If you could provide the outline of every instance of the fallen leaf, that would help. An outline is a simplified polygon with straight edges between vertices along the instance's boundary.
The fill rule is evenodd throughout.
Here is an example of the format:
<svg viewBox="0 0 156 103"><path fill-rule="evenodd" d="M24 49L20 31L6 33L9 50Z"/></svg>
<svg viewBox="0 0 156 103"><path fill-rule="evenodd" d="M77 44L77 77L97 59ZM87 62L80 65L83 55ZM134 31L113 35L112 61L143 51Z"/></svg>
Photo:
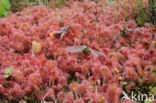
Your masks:
<svg viewBox="0 0 156 103"><path fill-rule="evenodd" d="M41 49L42 47L40 43L36 41L33 41L32 44L32 49L33 53L38 53Z"/></svg>

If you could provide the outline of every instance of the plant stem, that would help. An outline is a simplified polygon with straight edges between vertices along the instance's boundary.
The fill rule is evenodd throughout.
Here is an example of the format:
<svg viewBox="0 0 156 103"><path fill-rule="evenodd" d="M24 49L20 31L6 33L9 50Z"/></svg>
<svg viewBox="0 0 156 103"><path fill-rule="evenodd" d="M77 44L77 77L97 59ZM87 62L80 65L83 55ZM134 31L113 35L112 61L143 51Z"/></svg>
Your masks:
<svg viewBox="0 0 156 103"><path fill-rule="evenodd" d="M38 1L39 5L41 5L41 1L39 0Z"/></svg>
<svg viewBox="0 0 156 103"><path fill-rule="evenodd" d="M144 15L143 4L143 0L140 0L140 11L141 9L140 13L141 12L140 16L141 16L142 23L144 24L145 19L144 21Z"/></svg>

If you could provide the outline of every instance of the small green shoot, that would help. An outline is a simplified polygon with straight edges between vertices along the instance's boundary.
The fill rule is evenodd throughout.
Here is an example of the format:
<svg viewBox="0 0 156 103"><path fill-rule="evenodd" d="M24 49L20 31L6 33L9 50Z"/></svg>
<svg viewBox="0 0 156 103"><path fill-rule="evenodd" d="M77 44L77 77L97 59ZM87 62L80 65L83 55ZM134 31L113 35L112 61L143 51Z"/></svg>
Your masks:
<svg viewBox="0 0 156 103"><path fill-rule="evenodd" d="M124 83L123 81L121 85L123 85L124 86L128 84L128 83L124 81Z"/></svg>
<svg viewBox="0 0 156 103"><path fill-rule="evenodd" d="M145 102L143 103L153 103L152 100L145 100Z"/></svg>
<svg viewBox="0 0 156 103"><path fill-rule="evenodd" d="M4 72L5 72L4 78L8 78L11 74L13 70L13 67L11 67L7 68Z"/></svg>

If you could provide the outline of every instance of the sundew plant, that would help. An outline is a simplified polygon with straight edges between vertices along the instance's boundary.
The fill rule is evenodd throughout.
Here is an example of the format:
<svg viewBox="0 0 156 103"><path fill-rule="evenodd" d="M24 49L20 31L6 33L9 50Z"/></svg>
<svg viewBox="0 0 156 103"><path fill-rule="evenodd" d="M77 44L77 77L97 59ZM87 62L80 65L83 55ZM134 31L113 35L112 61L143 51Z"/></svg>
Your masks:
<svg viewBox="0 0 156 103"><path fill-rule="evenodd" d="M0 103L156 103L156 29L155 20L156 9L155 0L31 0L19 2L14 1L0 0L0 71Z"/></svg>

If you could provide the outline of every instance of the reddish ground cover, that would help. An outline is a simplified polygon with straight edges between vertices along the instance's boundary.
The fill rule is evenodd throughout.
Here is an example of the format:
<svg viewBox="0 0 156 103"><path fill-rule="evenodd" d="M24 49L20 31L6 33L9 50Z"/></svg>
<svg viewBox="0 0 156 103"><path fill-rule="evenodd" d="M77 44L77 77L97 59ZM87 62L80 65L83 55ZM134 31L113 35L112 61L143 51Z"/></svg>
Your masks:
<svg viewBox="0 0 156 103"><path fill-rule="evenodd" d="M133 90L136 92L151 93L153 88L155 87L156 76L155 72L156 68L156 29L152 24L147 24L143 27L138 27L134 20L134 17L132 7L130 0L126 0L126 12L123 8L123 2L119 2L115 5L108 5L102 0L98 3L92 2L69 2L71 6L64 6L56 10L51 10L44 6L36 6L31 8L27 8L23 11L12 14L10 13L8 17L0 20L0 89L1 101L9 100L10 101L25 100L31 103L39 101L54 101L60 103L121 103L122 90L127 92ZM125 22L125 14L127 15L129 21ZM144 4L146 7L147 3L146 0L145 0ZM125 103L130 103L130 99L129 102L125 100Z"/></svg>

